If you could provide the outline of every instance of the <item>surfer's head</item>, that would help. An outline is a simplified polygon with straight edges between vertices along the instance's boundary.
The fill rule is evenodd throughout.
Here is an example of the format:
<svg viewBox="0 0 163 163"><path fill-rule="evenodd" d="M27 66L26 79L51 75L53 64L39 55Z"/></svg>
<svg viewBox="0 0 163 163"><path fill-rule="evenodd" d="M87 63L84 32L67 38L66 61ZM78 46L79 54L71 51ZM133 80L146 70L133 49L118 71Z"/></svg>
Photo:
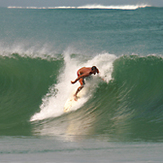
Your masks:
<svg viewBox="0 0 163 163"><path fill-rule="evenodd" d="M92 68L91 68L94 74L99 73L99 71L97 67L96 66L92 66Z"/></svg>

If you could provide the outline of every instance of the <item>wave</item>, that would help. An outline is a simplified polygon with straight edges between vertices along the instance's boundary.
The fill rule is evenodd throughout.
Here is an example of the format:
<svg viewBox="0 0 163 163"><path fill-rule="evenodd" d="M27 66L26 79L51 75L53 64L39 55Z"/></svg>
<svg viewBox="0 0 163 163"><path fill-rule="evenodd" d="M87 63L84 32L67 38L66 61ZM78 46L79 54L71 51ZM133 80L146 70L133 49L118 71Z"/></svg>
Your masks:
<svg viewBox="0 0 163 163"><path fill-rule="evenodd" d="M64 6L48 7L29 7L13 6L9 6L7 7L11 9L12 8L27 9L111 9L126 10L134 10L140 8L152 7L150 6L152 5L145 4L129 5L111 5L107 6L99 4L87 4L89 5L77 6L78 7L74 6Z"/></svg>
<svg viewBox="0 0 163 163"><path fill-rule="evenodd" d="M47 93L49 86L56 82L57 80L54 74L58 71L62 64L62 60L44 59L38 58L24 57L18 54L12 54L9 56L0 56L0 84L1 82L0 91L1 104L0 109L1 113L0 118L1 125L0 126L1 131L1 135L17 135L21 134L30 135L30 125L28 121L33 114L38 110L41 102L42 96ZM20 131L19 128L23 128Z"/></svg>
<svg viewBox="0 0 163 163"><path fill-rule="evenodd" d="M86 138L97 136L101 139L105 138L111 141L163 141L163 134L161 130L163 123L162 114L163 116L163 95L162 90L163 86L162 82L163 78L162 72L163 68L163 61L162 57L152 56L140 57L136 55L130 56L122 56L118 58L114 58L112 55L106 54L104 58L110 57L110 62L106 59L110 68L108 74L112 75L106 78L109 82L104 82L100 80L94 80L89 84L88 100L85 102L76 110L67 114L62 113L57 115L56 111L64 108L57 105L59 103L64 105L64 100L63 93L66 98L67 96L66 91L64 87L65 92L61 92L57 92L56 96L50 97L48 102L48 106L43 105L41 112L36 114L31 120L42 120L33 122L35 126L33 132L40 135L44 135L64 137L64 139L75 139L83 137L88 137ZM102 61L98 58L105 55L95 57L90 63L99 63ZM106 65L103 61L103 68L98 65L102 72ZM57 84L55 88L59 88ZM63 81L61 80L61 86ZM47 102L47 96L45 101ZM69 69L66 65L67 69Z"/></svg>
<svg viewBox="0 0 163 163"><path fill-rule="evenodd" d="M86 62L82 62L70 57L69 53L65 53L64 58L64 66L61 74L59 74L58 78L59 82L51 87L50 90L44 98L41 107L41 111L33 116L30 121L40 120L51 117L55 117L60 115L64 113L63 112L64 105L69 96L76 91L76 85L71 85L70 81L76 78L76 70L77 70L81 67L85 67L95 65L100 69L100 75L107 83L111 79L112 63L116 58L116 56L112 55L108 55L107 53L99 55L95 57L91 60L89 60ZM95 89L97 83L98 83L99 77L95 77L95 81L98 82L93 84L88 82L89 88L89 93L88 90L85 90L87 93L86 99L74 108L75 110L82 106L89 98L89 97L94 90L94 87ZM87 89L87 88L88 87L84 88Z"/></svg>
<svg viewBox="0 0 163 163"><path fill-rule="evenodd" d="M70 139L97 137L111 141L135 141L139 140L148 141L163 141L163 135L162 131L163 121L163 95L162 91L163 87L163 77L162 73L163 69L163 57L152 55L142 57L137 55L125 55L118 57L112 54L106 53L99 54L94 57L90 57L86 56L81 58L80 55L74 54L70 51L66 51L56 59L47 57L40 58L28 56L15 53L8 56L0 56L0 80L1 84L0 89L1 104L0 108L1 114L0 123L1 135L35 135L58 136L59 138ZM63 113L63 107L66 100L72 92L76 90L79 84L71 85L70 81L76 78L76 70L83 66L90 66L95 65L100 69L100 76L106 80L101 80L98 76L94 76L86 81L86 100L81 103L69 113Z"/></svg>
<svg viewBox="0 0 163 163"><path fill-rule="evenodd" d="M98 4L93 4L95 5L90 5L80 6L77 8L82 9L113 9L128 10L134 10L140 8L150 7L151 6L146 4L134 5L114 5L106 6Z"/></svg>

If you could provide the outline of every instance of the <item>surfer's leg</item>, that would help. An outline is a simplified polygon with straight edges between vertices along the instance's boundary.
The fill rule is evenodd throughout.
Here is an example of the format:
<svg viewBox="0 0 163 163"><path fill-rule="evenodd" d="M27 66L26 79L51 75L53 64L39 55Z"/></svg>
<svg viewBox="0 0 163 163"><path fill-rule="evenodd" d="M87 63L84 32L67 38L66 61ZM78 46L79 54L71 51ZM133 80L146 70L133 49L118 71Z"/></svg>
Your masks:
<svg viewBox="0 0 163 163"><path fill-rule="evenodd" d="M79 91L81 91L81 89L85 86L83 85L79 87L78 88L75 94L74 95L74 100L77 101L77 93L78 95Z"/></svg>
<svg viewBox="0 0 163 163"><path fill-rule="evenodd" d="M84 86L85 83L83 78L82 78L80 79L79 80L79 81L81 85L79 88L78 86L78 88L75 94L74 93L75 100L77 100L77 96L78 92L82 90Z"/></svg>
<svg viewBox="0 0 163 163"><path fill-rule="evenodd" d="M81 89L85 86L83 85L79 87L78 88L75 94L73 95L76 96L77 96L78 92L82 90Z"/></svg>

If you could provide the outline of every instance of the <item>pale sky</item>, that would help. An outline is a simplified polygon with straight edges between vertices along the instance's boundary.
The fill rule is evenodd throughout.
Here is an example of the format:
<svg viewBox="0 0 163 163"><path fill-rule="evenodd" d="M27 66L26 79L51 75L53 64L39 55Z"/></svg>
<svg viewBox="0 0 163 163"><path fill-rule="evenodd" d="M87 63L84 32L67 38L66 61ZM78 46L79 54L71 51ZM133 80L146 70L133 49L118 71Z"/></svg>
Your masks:
<svg viewBox="0 0 163 163"><path fill-rule="evenodd" d="M94 4L109 5L131 5L142 4L146 4L159 7L163 7L163 0L0 0L0 7L17 6L25 7L29 6L38 7L48 7L65 6L78 6L90 4Z"/></svg>

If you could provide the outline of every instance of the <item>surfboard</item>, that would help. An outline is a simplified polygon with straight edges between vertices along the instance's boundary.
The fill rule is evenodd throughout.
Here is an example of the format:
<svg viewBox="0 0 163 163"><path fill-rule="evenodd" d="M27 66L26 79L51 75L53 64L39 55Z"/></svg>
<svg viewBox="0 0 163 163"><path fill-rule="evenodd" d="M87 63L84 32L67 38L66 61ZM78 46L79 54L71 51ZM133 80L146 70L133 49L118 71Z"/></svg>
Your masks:
<svg viewBox="0 0 163 163"><path fill-rule="evenodd" d="M79 96L75 102L74 97L75 96L70 96L72 97L68 98L64 106L64 112L66 112L70 111L70 109L78 102Z"/></svg>
<svg viewBox="0 0 163 163"><path fill-rule="evenodd" d="M70 96L69 97L65 103L64 108L64 112L68 112L76 109L76 107L80 107L84 102L85 104L86 99L87 101L86 95L88 95L87 88L88 87L84 87L82 90L82 91L79 92L77 96L77 100L75 102L74 97L75 90L71 92Z"/></svg>

